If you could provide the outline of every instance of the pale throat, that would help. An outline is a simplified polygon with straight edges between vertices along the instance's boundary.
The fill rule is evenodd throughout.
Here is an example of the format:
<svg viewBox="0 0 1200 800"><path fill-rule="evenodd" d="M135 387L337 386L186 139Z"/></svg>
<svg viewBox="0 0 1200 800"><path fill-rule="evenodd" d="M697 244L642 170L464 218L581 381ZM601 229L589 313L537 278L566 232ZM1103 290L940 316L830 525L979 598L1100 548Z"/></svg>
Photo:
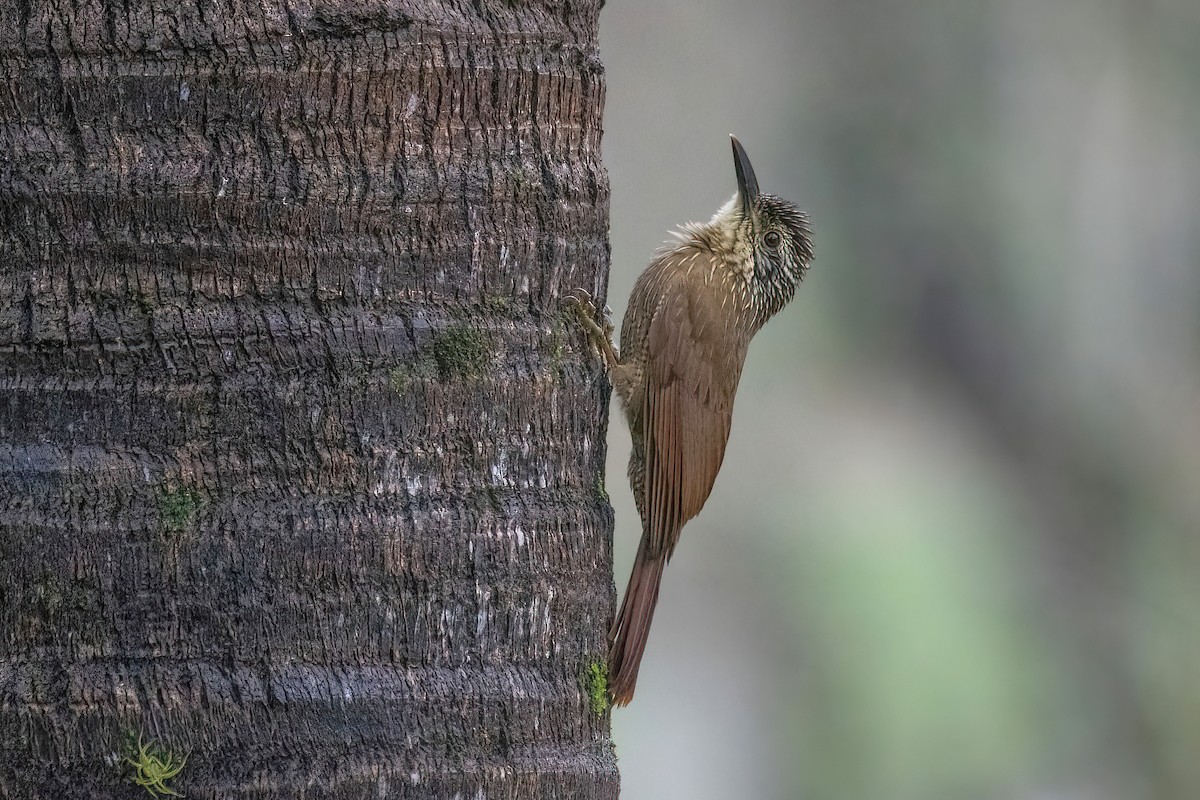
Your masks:
<svg viewBox="0 0 1200 800"><path fill-rule="evenodd" d="M713 236L718 239L719 248L713 248L723 254L728 270L748 282L754 278L755 256L752 230L745 222L741 207L740 195L736 192L714 215L708 224Z"/></svg>

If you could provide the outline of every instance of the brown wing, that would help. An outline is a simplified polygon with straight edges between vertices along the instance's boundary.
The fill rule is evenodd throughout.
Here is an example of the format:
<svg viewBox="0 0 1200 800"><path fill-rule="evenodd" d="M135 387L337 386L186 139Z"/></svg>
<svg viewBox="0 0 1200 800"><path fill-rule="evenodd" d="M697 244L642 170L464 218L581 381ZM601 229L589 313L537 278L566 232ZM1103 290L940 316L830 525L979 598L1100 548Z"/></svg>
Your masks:
<svg viewBox="0 0 1200 800"><path fill-rule="evenodd" d="M713 267L708 252L693 252L687 265L677 263L651 322L646 342L647 361L641 431L646 454L644 511L650 556L673 552L683 525L700 511L709 496L723 458L730 429L734 397L749 340L737 329L736 299Z"/></svg>

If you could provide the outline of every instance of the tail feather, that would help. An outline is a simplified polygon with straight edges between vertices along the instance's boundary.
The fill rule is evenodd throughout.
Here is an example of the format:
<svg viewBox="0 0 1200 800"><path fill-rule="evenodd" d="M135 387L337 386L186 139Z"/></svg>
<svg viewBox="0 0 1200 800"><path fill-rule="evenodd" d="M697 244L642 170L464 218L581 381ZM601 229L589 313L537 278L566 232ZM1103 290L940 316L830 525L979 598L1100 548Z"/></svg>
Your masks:
<svg viewBox="0 0 1200 800"><path fill-rule="evenodd" d="M609 655L609 687L615 706L625 706L632 700L640 663L647 642L667 554L662 553L657 557L648 556L644 542L638 550L628 586L612 633L613 639Z"/></svg>

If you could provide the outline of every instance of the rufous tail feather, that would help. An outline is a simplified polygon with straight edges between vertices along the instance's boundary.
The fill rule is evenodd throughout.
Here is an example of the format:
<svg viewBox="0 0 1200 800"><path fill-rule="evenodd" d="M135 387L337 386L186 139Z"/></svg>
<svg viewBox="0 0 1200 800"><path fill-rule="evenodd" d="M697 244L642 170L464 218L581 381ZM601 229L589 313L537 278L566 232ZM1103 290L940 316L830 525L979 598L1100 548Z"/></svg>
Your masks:
<svg viewBox="0 0 1200 800"><path fill-rule="evenodd" d="M644 541L639 548L625 595L612 632L613 636L609 654L609 690L615 706L626 706L632 700L640 663L644 652L659 592L661 580L667 557L665 552L656 557L648 556Z"/></svg>

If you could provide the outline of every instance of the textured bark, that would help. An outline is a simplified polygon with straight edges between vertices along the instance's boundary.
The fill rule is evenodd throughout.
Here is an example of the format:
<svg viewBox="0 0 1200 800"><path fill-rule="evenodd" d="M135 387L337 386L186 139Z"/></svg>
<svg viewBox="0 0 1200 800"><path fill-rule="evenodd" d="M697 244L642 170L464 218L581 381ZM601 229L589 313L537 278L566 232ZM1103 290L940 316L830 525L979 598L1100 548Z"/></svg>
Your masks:
<svg viewBox="0 0 1200 800"><path fill-rule="evenodd" d="M147 797L116 758L132 733L190 757L172 785L192 798L615 798L618 785L607 720L588 708L588 665L603 658L612 605L610 512L601 482L607 387L558 298L574 286L603 293L607 272L607 185L599 150L603 81L596 48L598 1L429 3L416 0L255 0L196 4L133 0L0 0L0 665L0 798Z"/></svg>

